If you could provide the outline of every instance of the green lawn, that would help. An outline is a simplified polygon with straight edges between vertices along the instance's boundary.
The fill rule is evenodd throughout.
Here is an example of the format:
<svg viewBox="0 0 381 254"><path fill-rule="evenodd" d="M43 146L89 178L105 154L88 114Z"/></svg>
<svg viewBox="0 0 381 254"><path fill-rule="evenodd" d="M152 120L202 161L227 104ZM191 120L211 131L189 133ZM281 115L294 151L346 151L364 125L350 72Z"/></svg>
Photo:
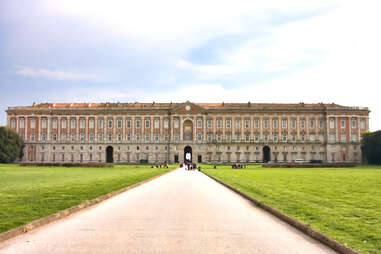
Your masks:
<svg viewBox="0 0 381 254"><path fill-rule="evenodd" d="M160 169L152 168L148 165L139 165L137 169L135 165L117 165L112 168L48 167L22 167L18 165L14 165L0 164L0 233L19 226L36 219L40 218L81 203L86 200L90 200L97 197L169 171L178 165L170 165L169 169L159 168Z"/></svg>
<svg viewBox="0 0 381 254"><path fill-rule="evenodd" d="M381 253L381 167L371 166L361 166L355 168L335 169L266 169L256 165L248 165L246 169L231 169L231 166L223 166L217 165L217 169L213 169L213 165L201 165L203 171L265 203L299 220L317 230L364 253Z"/></svg>

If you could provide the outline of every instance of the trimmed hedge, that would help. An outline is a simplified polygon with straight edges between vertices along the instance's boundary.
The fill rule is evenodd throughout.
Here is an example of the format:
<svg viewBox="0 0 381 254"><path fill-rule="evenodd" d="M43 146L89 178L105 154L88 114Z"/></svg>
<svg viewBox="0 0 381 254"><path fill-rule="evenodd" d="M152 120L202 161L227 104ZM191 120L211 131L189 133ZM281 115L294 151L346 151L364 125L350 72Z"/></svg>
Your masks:
<svg viewBox="0 0 381 254"><path fill-rule="evenodd" d="M288 163L271 163L269 164L262 164L262 167L265 168L338 168L355 167L356 165L357 164L347 163L319 163L315 164L311 163L292 163L294 164Z"/></svg>
<svg viewBox="0 0 381 254"><path fill-rule="evenodd" d="M19 166L40 166L59 167L112 167L115 165L112 163L106 163L100 162L102 163L97 162L79 163L54 163L46 162L48 163L38 162L24 162L19 164L21 165Z"/></svg>

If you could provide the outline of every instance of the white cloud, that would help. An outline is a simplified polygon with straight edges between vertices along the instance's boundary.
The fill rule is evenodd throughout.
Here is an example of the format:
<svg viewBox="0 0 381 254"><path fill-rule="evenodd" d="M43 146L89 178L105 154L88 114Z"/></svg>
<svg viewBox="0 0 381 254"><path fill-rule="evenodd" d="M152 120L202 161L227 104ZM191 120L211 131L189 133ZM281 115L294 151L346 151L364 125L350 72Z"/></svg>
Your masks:
<svg viewBox="0 0 381 254"><path fill-rule="evenodd" d="M35 78L43 78L57 80L67 80L90 81L105 81L104 77L98 74L92 73L83 73L66 71L58 70L51 70L42 68L22 67L15 71L16 74Z"/></svg>

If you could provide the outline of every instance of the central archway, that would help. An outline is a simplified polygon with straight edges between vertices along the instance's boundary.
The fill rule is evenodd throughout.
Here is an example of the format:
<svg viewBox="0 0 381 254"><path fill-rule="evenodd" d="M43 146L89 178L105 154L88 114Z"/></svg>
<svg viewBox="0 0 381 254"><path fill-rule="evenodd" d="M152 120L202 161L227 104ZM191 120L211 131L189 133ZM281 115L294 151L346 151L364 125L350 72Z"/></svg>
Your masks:
<svg viewBox="0 0 381 254"><path fill-rule="evenodd" d="M187 162L192 162L192 148L190 146L186 146L184 149L184 160L185 164Z"/></svg>
<svg viewBox="0 0 381 254"><path fill-rule="evenodd" d="M106 162L109 163L113 163L113 148L112 146L108 146L106 149Z"/></svg>
<svg viewBox="0 0 381 254"><path fill-rule="evenodd" d="M263 149L263 162L266 163L267 163L271 160L270 155L270 147L268 146L264 146Z"/></svg>

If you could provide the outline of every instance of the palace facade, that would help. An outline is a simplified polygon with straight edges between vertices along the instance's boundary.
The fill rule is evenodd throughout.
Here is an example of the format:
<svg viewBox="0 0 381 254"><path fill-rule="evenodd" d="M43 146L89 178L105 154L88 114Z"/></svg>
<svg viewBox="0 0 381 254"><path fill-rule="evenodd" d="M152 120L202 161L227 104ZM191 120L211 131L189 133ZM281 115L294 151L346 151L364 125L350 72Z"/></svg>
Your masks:
<svg viewBox="0 0 381 254"><path fill-rule="evenodd" d="M325 162L361 162L360 138L363 132L369 129L369 108L350 107L333 104L270 104L246 103L193 103L188 101L183 103L50 103L28 106L10 107L6 110L8 126L17 132L25 140L24 162L100 162L135 163L146 162L153 163L172 162L182 162L186 159L196 162L222 163L231 162L251 163L256 162L283 162L297 159L310 160L321 160Z"/></svg>

